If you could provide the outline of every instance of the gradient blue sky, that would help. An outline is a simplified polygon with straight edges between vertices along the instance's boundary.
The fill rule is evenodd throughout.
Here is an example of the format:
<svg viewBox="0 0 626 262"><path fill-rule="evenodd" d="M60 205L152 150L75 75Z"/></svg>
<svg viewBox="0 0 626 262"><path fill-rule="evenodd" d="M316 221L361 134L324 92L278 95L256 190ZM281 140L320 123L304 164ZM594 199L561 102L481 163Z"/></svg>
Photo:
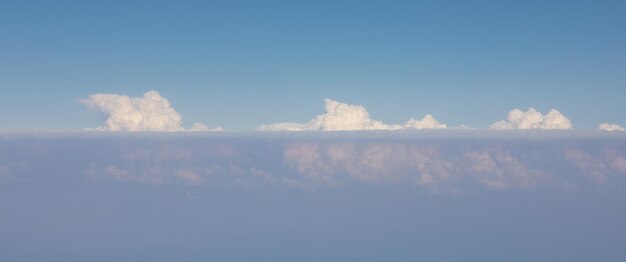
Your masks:
<svg viewBox="0 0 626 262"><path fill-rule="evenodd" d="M287 121L305 121L323 111L322 99L326 97L366 107L374 119L397 123L429 113L446 124L483 127L504 118L510 109L534 107L543 112L555 107L570 118L575 128L594 128L603 121L626 125L626 51L626 4L622 1L312 1L187 1L183 3L152 1L103 1L99 3L80 1L1 1L0 13L0 129L59 129L74 130L101 125L102 119L79 104L77 100L93 93L116 93L138 96L149 90L158 90L181 113L186 127L197 121L236 130L247 130L263 124Z"/></svg>

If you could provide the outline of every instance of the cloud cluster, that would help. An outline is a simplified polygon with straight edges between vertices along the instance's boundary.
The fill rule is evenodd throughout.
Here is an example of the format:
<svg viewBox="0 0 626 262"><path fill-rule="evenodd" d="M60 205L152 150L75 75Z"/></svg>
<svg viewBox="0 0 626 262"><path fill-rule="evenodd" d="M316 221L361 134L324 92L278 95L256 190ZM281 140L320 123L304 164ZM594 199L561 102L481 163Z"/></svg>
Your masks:
<svg viewBox="0 0 626 262"><path fill-rule="evenodd" d="M181 125L182 121L181 115L172 107L168 100L163 97L156 91L152 90L147 92L141 97L130 97L125 95L111 94L90 94L87 99L82 99L81 103L88 107L102 112L107 118L105 122L105 126L96 128L97 130L118 131L186 131ZM195 123L189 131L215 131L219 129L211 129L200 123Z"/></svg>
<svg viewBox="0 0 626 262"><path fill-rule="evenodd" d="M625 131L625 129L617 124L616 124L603 123L598 126L598 130L613 132L614 131Z"/></svg>
<svg viewBox="0 0 626 262"><path fill-rule="evenodd" d="M367 130L387 130L410 129L439 129L448 127L444 124L441 124L429 114L425 116L422 120L411 119L403 125L389 125L377 120L371 119L369 114L363 106L359 105L351 105L326 98L324 102L326 112L305 123L296 123L292 122L263 125L257 128L257 130L266 131L344 131Z"/></svg>
<svg viewBox="0 0 626 262"><path fill-rule="evenodd" d="M130 97L125 95L111 94L90 94L87 99L79 100L82 104L92 109L98 110L106 116L105 125L94 130L117 131L194 131L198 132L207 131L223 131L222 127L210 128L201 123L195 123L189 128L182 127L182 117L171 105L169 101L163 97L156 91L152 90L147 92L140 97ZM386 124L381 121L372 119L364 106L347 104L330 99L324 99L325 112L305 123L288 122L258 126L255 130L264 131L345 131L423 129L448 129L447 125L440 122L428 113L421 119L412 118L401 124ZM571 120L553 108L545 115L531 107L526 112L516 108L509 112L506 119L498 121L489 126L490 129L510 130L517 129L572 129ZM603 131L624 131L624 128L616 124L603 123L599 125L597 129ZM468 129L470 128L461 124L460 129Z"/></svg>
<svg viewBox="0 0 626 262"><path fill-rule="evenodd" d="M501 120L492 124L489 128L493 129L571 129L572 125L569 119L555 109L551 109L548 113L544 115L533 108L529 108L526 112L516 109L509 112L506 120Z"/></svg>

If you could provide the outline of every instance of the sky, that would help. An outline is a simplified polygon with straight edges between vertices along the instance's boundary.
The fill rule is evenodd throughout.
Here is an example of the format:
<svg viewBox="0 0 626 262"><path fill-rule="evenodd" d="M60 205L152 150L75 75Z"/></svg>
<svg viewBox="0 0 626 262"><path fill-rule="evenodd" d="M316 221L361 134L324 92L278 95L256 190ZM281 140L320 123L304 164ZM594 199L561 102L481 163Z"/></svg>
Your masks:
<svg viewBox="0 0 626 262"><path fill-rule="evenodd" d="M626 4L622 1L33 1L1 1L0 6L0 261L549 261L626 261L626 131L626 51Z"/></svg>
<svg viewBox="0 0 626 262"><path fill-rule="evenodd" d="M428 113L449 126L465 125L483 129L504 118L511 109L518 108L525 111L531 107L545 114L553 108L567 116L575 129L593 129L605 122L626 125L625 111L626 27L626 5L621 1L212 1L175 3L164 1L104 1L100 2L66 1L3 1L0 11L0 130L76 130L99 127L106 118L81 104L80 100L97 93L118 94L139 97L151 90L157 90L180 114L185 128L197 122L207 126L239 131L251 130L262 125L285 122L303 123L323 112L324 98L366 107L372 118L387 123L401 123L411 118L420 119Z"/></svg>

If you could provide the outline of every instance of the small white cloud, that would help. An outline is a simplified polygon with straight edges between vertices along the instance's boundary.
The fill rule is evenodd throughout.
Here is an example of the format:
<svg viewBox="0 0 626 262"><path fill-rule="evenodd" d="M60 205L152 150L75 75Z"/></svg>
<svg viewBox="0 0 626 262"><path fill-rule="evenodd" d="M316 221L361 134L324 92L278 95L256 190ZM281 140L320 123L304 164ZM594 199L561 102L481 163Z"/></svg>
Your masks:
<svg viewBox="0 0 626 262"><path fill-rule="evenodd" d="M372 120L364 107L360 105L351 105L328 99L324 100L326 111L326 113L318 116L307 124L306 128L313 130L326 130L330 131L341 130L381 130L394 129L378 120Z"/></svg>
<svg viewBox="0 0 626 262"><path fill-rule="evenodd" d="M625 129L617 124L616 124L603 123L598 126L598 130L607 131L611 132L614 131L625 131Z"/></svg>
<svg viewBox="0 0 626 262"><path fill-rule="evenodd" d="M147 92L141 97L130 97L125 95L111 94L92 94L86 99L82 99L80 102L87 107L98 110L107 116L105 126L96 128L96 130L117 131L186 131L181 125L182 121L181 115L171 106L168 100L163 97L156 91L152 90ZM210 131L212 130L197 122L189 131Z"/></svg>
<svg viewBox="0 0 626 262"><path fill-rule="evenodd" d="M201 123L196 122L192 127L187 130L188 131L205 132L224 131L224 130L222 127L210 128L205 125Z"/></svg>
<svg viewBox="0 0 626 262"><path fill-rule="evenodd" d="M407 121L404 125L405 128L422 129L443 129L447 128L447 124L442 124L440 123L429 114L425 115L422 120L417 120L413 119L413 118Z"/></svg>
<svg viewBox="0 0 626 262"><path fill-rule="evenodd" d="M489 127L492 129L571 129L572 127L570 120L558 111L552 108L546 115L544 115L533 108L529 108L526 112L516 109L509 112L507 119L496 122Z"/></svg>
<svg viewBox="0 0 626 262"><path fill-rule="evenodd" d="M262 125L256 129L263 131L319 131L372 130L396 130L406 128L413 128L417 129L428 128L446 128L446 124L441 124L430 115L426 115L422 120L418 120L412 119L406 122L404 126L395 124L391 126L380 121L371 119L369 114L363 106L359 105L351 105L326 98L324 101L326 112L305 123L298 123L290 122L266 125Z"/></svg>

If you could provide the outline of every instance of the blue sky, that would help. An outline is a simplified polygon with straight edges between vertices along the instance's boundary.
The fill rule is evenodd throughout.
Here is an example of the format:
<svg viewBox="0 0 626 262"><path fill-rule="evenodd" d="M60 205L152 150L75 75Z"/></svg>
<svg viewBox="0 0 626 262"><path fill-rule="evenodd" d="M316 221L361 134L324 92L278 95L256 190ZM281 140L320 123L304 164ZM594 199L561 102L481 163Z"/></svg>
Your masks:
<svg viewBox="0 0 626 262"><path fill-rule="evenodd" d="M504 118L510 109L534 107L543 113L554 107L572 120L574 128L590 129L605 121L625 125L626 69L626 5L621 1L406 1L251 1L171 2L107 1L96 3L62 1L46 2L3 1L0 10L0 129L51 129L74 130L101 125L103 119L77 101L93 93L114 93L138 96L149 90L156 90L170 101L187 125L198 122L233 130L248 130L263 124L290 121L304 122L323 111L322 100L326 97L349 103L364 105L374 119L395 123L429 114L450 125L464 124L475 127L483 127Z"/></svg>
<svg viewBox="0 0 626 262"><path fill-rule="evenodd" d="M1 1L0 6L0 261L207 261L523 261L625 261L626 223L626 133L592 131L604 122L626 126L626 4L622 1L189 1L40 1ZM84 132L84 127L108 131L217 131L219 125L227 130L302 131L306 132ZM607 123L602 130L625 130ZM460 124L483 129L459 129ZM503 131L486 129L542 129Z"/></svg>

